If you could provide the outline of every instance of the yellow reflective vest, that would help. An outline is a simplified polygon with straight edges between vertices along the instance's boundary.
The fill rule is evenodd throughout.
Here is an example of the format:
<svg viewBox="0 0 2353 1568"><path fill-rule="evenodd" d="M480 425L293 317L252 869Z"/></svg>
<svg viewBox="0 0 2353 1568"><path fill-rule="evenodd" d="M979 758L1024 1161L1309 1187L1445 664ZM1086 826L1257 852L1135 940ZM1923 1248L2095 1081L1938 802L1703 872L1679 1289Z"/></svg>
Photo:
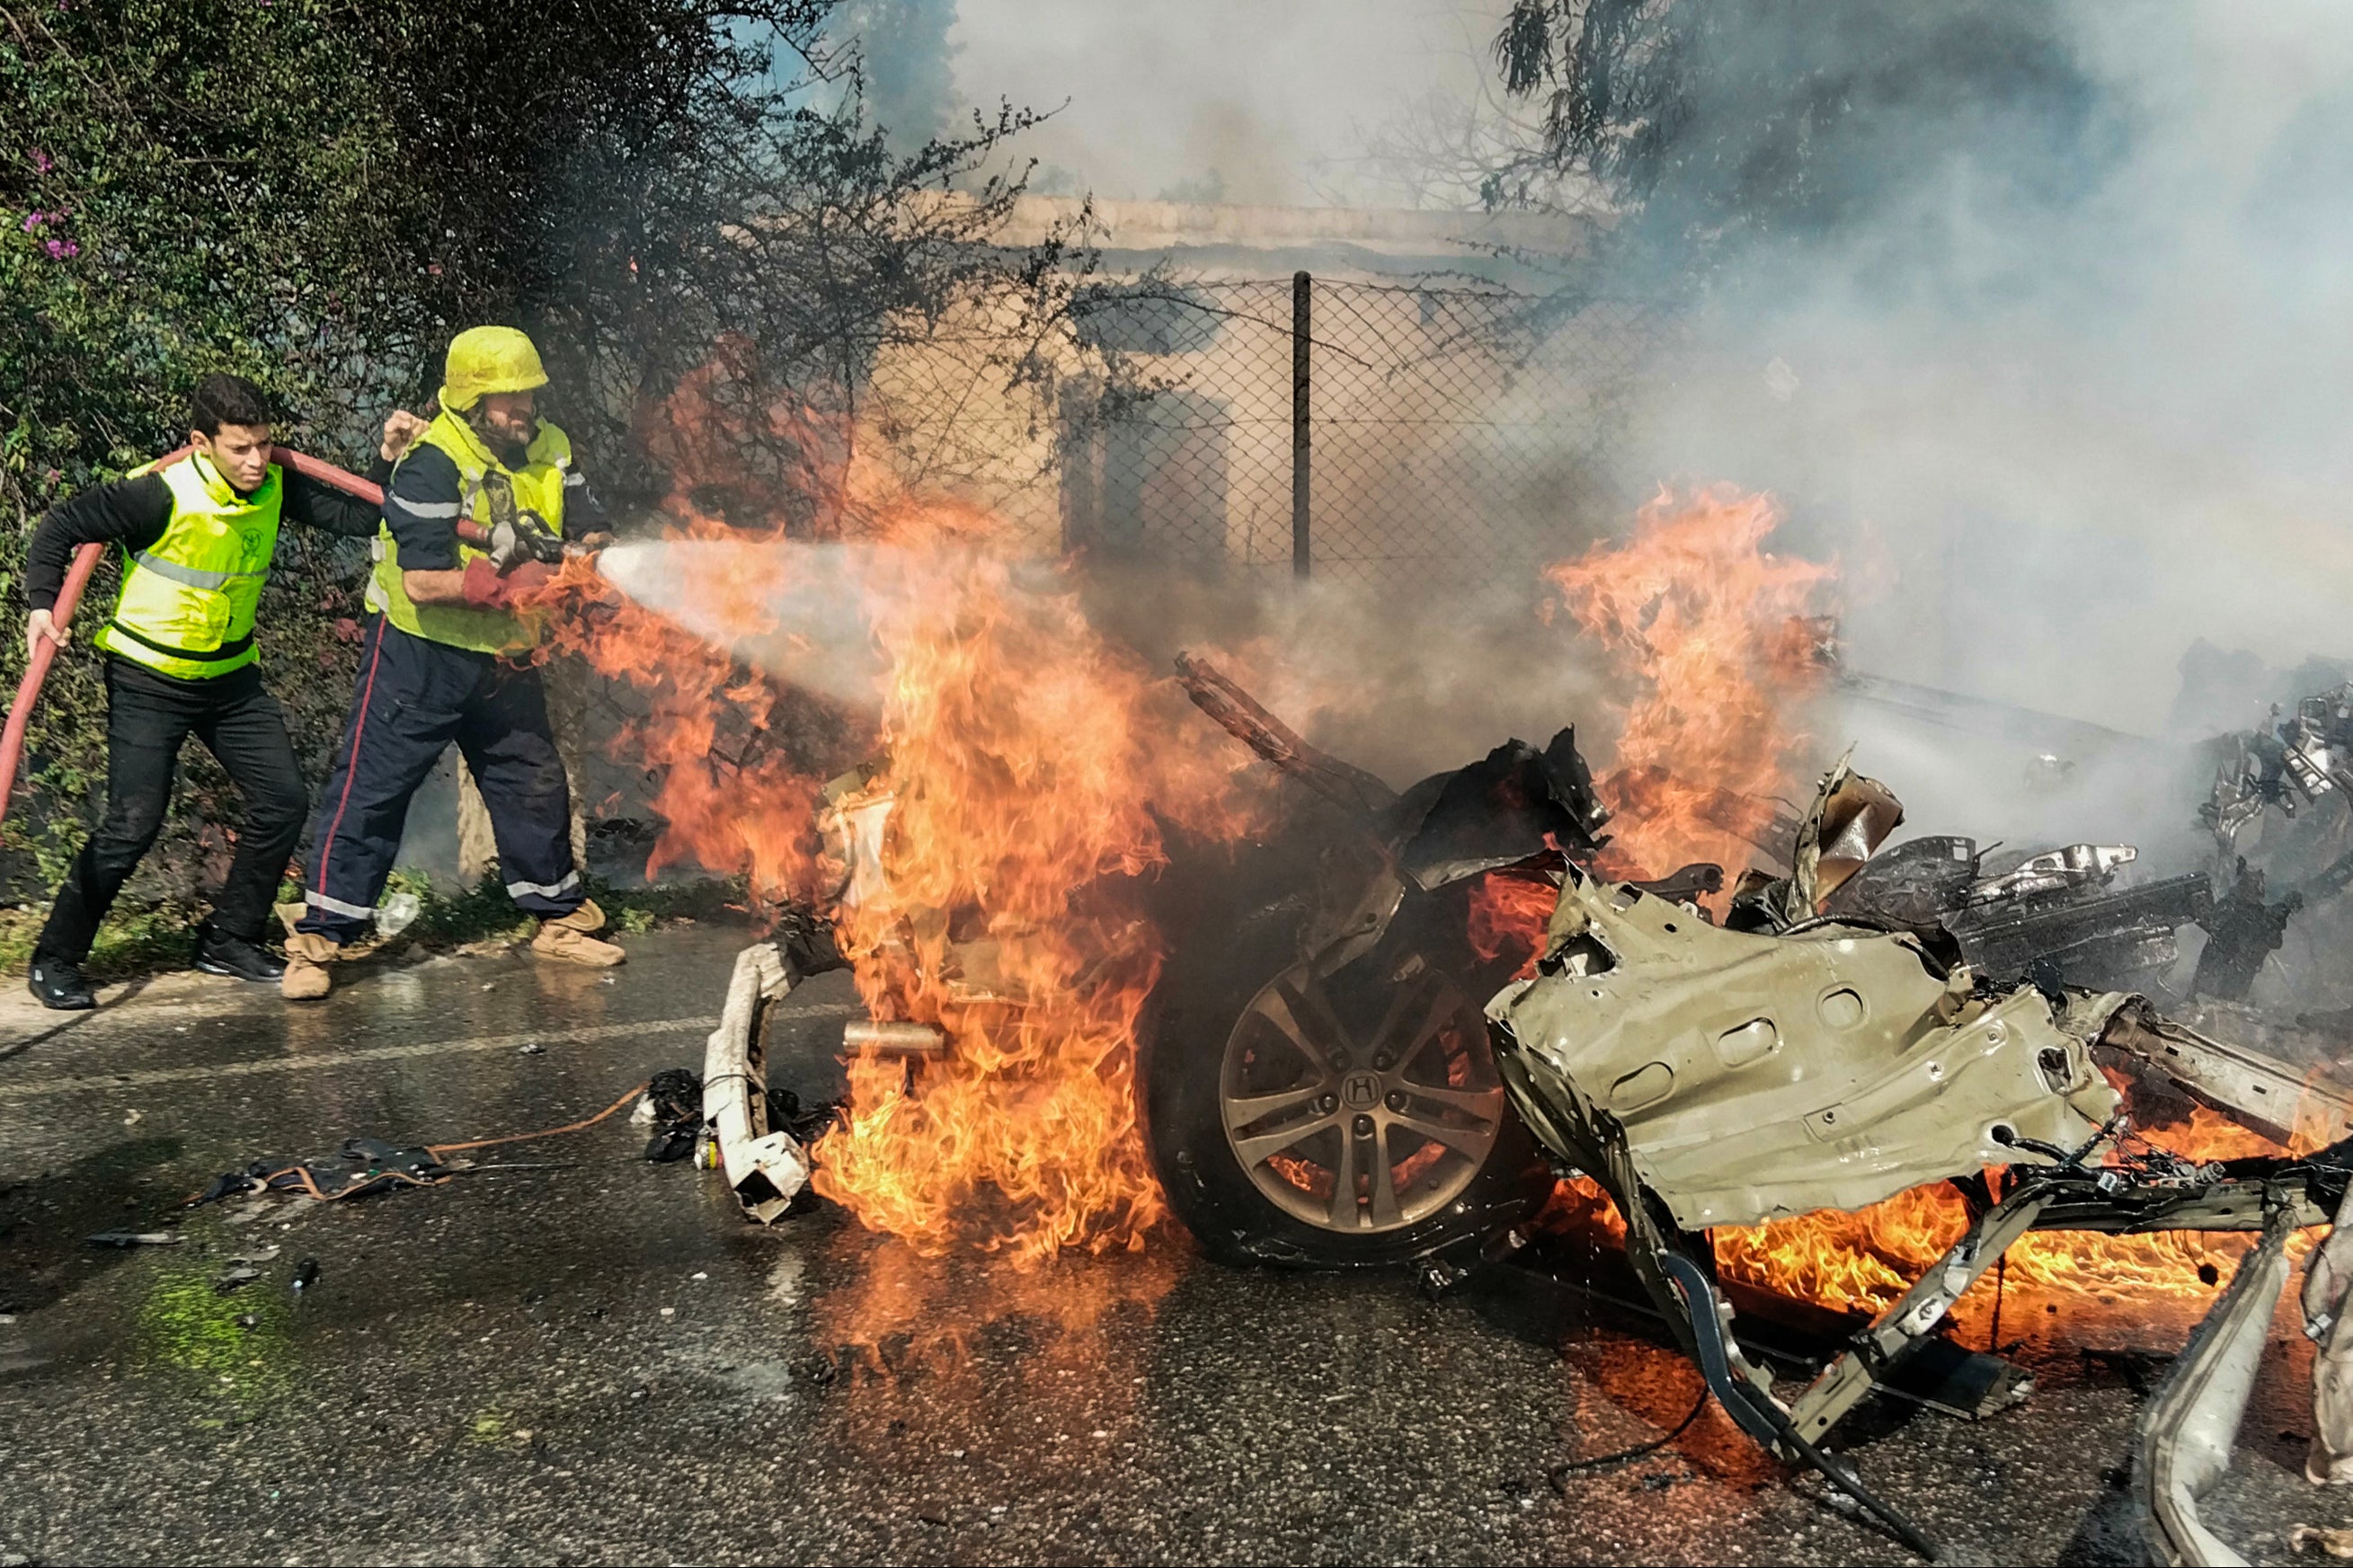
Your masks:
<svg viewBox="0 0 2353 1568"><path fill-rule="evenodd" d="M556 425L540 421L521 468L511 469L499 460L462 418L446 410L438 414L403 462L427 445L439 449L455 461L462 489L457 515L490 528L507 506L537 512L551 530L562 534L565 488L573 457L567 437ZM532 618L507 611L453 605L413 603L406 593L396 542L388 523L380 529L367 601L405 632L453 647L491 653L520 651L536 645L540 630ZM460 538L458 561L460 568L489 552Z"/></svg>
<svg viewBox="0 0 2353 1568"><path fill-rule="evenodd" d="M159 469L150 463L127 477L158 472L171 490L174 509L163 534L152 546L134 554L128 550L114 614L93 639L98 647L181 679L216 678L256 662L253 631L259 598L272 563L283 498L282 471L272 464L262 484L249 495L239 495L206 458L193 454Z"/></svg>

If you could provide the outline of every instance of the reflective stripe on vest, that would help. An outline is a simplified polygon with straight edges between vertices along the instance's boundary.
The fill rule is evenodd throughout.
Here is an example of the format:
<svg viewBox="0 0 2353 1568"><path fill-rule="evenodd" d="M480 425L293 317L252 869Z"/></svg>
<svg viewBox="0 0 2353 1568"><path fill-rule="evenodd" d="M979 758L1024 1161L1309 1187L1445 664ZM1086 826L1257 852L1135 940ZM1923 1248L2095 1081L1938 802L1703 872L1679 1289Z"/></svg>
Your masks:
<svg viewBox="0 0 2353 1568"><path fill-rule="evenodd" d="M431 422L417 447L432 446L452 458L460 479L460 501L402 505L412 515L423 518L469 518L487 527L492 521L491 490L501 482L511 490L515 507L535 511L560 535L571 461L569 440L558 426L541 421L520 469L510 469L490 452L461 417L444 410ZM384 524L375 545L375 564L365 599L405 632L449 646L490 653L520 651L540 640L536 618L459 605L414 604L406 593L397 543L388 524ZM488 552L461 539L457 543L459 568ZM398 483L396 468L388 493Z"/></svg>
<svg viewBox="0 0 2353 1568"><path fill-rule="evenodd" d="M179 679L201 679L224 675L255 662L254 621L274 552L283 495L282 473L275 465L250 496L238 494L207 458L195 454L159 470L150 465L132 474L159 473L172 494L173 510L162 535L146 549L127 556L113 616L92 640L109 652Z"/></svg>
<svg viewBox="0 0 2353 1568"><path fill-rule="evenodd" d="M138 566L189 586L218 590L232 583L248 578L266 581L268 571L253 573L202 570L187 566L160 556L151 551L142 551L131 558Z"/></svg>

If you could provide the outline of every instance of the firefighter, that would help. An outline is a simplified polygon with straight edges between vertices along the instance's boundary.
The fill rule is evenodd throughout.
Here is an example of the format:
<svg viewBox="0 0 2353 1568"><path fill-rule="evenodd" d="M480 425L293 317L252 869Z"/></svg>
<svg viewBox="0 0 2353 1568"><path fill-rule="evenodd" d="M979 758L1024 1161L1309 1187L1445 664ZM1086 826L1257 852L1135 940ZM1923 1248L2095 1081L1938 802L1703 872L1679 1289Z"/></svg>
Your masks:
<svg viewBox="0 0 2353 1568"><path fill-rule="evenodd" d="M109 704L107 805L101 823L74 861L33 952L30 991L50 1009L90 1009L96 1000L81 971L100 922L161 830L183 742L193 733L215 756L239 790L246 812L227 879L195 937L194 962L198 970L258 982L279 982L283 966L262 943L272 900L303 826L306 791L280 706L260 679L254 624L281 519L352 538L375 532L376 508L272 463L271 414L260 390L235 375L209 374L197 384L191 405L189 455L82 492L47 512L26 546L27 657L46 640L63 649L70 635L53 615L70 556L86 543L117 545L124 562L113 614L92 640L102 650ZM385 429L385 459L406 432L395 424Z"/></svg>
<svg viewBox="0 0 2353 1568"><path fill-rule="evenodd" d="M541 921L531 948L542 956L605 967L624 962L622 949L595 937L605 917L585 892L571 846L568 783L554 740L541 674L527 657L539 641L539 620L523 606L550 576L565 539L598 535L604 520L560 428L537 417L535 392L548 381L532 340L510 327L473 327L449 343L438 414L396 466L386 492L353 700L318 812L304 912L289 942L282 991L291 1000L325 996L336 951L365 931L396 858L411 798L454 741L486 804L506 890L519 907Z"/></svg>

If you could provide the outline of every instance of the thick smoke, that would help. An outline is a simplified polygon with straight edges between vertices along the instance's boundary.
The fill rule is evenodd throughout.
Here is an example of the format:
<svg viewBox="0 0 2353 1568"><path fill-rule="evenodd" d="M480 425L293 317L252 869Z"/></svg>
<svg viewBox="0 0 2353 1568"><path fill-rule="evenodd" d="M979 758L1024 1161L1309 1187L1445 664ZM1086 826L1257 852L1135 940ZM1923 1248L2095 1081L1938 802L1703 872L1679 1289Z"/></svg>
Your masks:
<svg viewBox="0 0 2353 1568"><path fill-rule="evenodd" d="M2281 669L2352 653L2353 532L2342 523L2353 379L2345 247L2353 237L2353 16L2316 3L2255 8L2211 4L2145 12L2083 5L1916 7L1917 23L1883 21L1870 39L1869 101L1815 149L1796 210L1741 209L1756 177L1723 153L1796 91L1796 68L1852 68L1831 37L1794 47L1784 31L1808 14L1767 6L1782 33L1722 37L1699 131L1715 162L1656 192L1654 220L1695 224L1740 213L1703 258L1630 220L1603 275L1573 282L1611 295L1696 297L1683 342L1653 374L1621 455L1620 493L1715 481L1773 492L1791 514L1776 544L1841 563L1844 656L1853 668L2157 739L2180 741L2260 721L2279 680L2204 679L2184 702L2181 664L2200 639ZM2066 735L1989 737L1911 724L1862 703L1821 719L1919 803L1915 820L1990 837L2183 835L2187 813L2157 752ZM1379 635L1335 659L1370 675L1406 661L1392 696L1525 686L1551 658L1530 633L1517 670L1493 660L1493 637L1464 627L1494 606L1423 605L1409 632L1383 606ZM1966 14L2000 63L1972 72L1950 58L1954 16ZM1333 649L1335 622L1311 606L1277 615L1314 630L1304 658ZM1221 103L1247 83L1191 89ZM1563 520L1564 554L1590 520ZM2046 751L2073 769L2031 765Z"/></svg>
<svg viewBox="0 0 2353 1568"><path fill-rule="evenodd" d="M1839 561L1845 667L1882 679L1875 700L1841 695L1807 717L1825 761L1846 744L1912 803L1911 831L1959 832L2023 848L2082 839L2138 842L2148 874L2208 864L2213 850L2193 816L2212 762L2194 742L2263 721L2269 702L2315 689L2353 649L2353 534L2343 521L2353 453L2341 430L2353 406L2353 15L2328 5L2046 7L1978 1L1914 8L1850 7L1715 6L1717 53L1682 159L1575 289L1693 301L1678 347L1652 369L1620 455L1620 494L1720 481L1775 494L1790 514L1775 548ZM1373 603L1332 585L1234 615L1231 595L1201 595L1193 627L1261 637L1272 701L1293 700L1324 743L1399 778L1462 760L1495 739L1576 717L1607 746L1591 656L1537 626L1506 587L1483 603ZM1826 77L1853 81L1799 180L1784 184L1739 141ZM1240 72L1202 86L1169 72L1204 104L1249 122L1271 111ZM1886 700L1889 680L1979 699L1935 722ZM1563 515L1561 555L1610 521ZM1150 623L1165 637L1188 624L1164 591ZM1092 167L1145 154L1112 130Z"/></svg>
<svg viewBox="0 0 2353 1568"><path fill-rule="evenodd" d="M1858 652L1891 673L1942 680L2147 732L2163 726L2179 656L2198 635L2287 664L2342 638L2348 536L2332 515L2346 461L2337 426L2353 386L2342 339L2347 186L2313 163L2329 115L2353 115L2353 32L2342 12L2214 9L2168 11L2172 27L2106 26L2092 12L2076 33L2081 62L2129 140L2105 168L2086 168L2074 200L2024 201L2010 180L1971 178L2015 149L1962 146L1833 243L1767 256L1712 299L1702 327L1717 371L1656 410L1658 440L1638 463L1773 487L1819 519L1814 526L1884 576L1857 598L1851 629ZM1934 237L1908 267L1884 268L1900 233Z"/></svg>
<svg viewBox="0 0 2353 1568"><path fill-rule="evenodd" d="M1849 652L1870 669L2154 735L2167 728L2180 658L2197 638L2292 666L2314 652L2353 652L2342 611L2353 542L2335 514L2348 458L2337 431L2353 382L2353 336L2343 328L2353 86L2353 16L2326 4L2175 5L2154 13L2085 5L1871 8L1901 17L1871 32L1870 103L1817 153L1801 215L1767 213L1709 257L1694 336L1624 456L1628 494L1667 481L1725 481L1776 492L1793 514L1783 544L1837 552L1850 575ZM1092 7L1017 17L964 0L957 26L959 82L1072 103L1046 153L1107 195L1145 195L1216 169L1230 200L1302 197L1346 126L1377 121L1382 104L1437 86L1470 95L1463 43L1493 33L1492 9L1398 4L1342 26L1320 6L1284 15ZM1835 38L1789 43L1789 28L1831 34L1843 6L1723 8L1774 17L1712 74L1703 131L1727 141L1787 99ZM1627 246L1601 289L1651 296L1686 289L1690 257L1671 247ZM1974 18L1990 48L2033 46L2012 69L1958 70L1949 55L1956 16ZM1690 217L1692 184L1736 208L1749 172L1718 167L1657 194L1661 208Z"/></svg>
<svg viewBox="0 0 2353 1568"><path fill-rule="evenodd" d="M894 149L904 154L954 128L958 106L952 79L955 50L948 38L956 13L955 0L849 0L828 20L830 32L855 42L865 109L871 119L888 131Z"/></svg>
<svg viewBox="0 0 2353 1568"><path fill-rule="evenodd" d="M2182 696L2182 659L2199 639L2280 668L2352 652L2353 534L2341 521L2348 453L2338 429L2353 397L2342 247L2353 236L2343 132L2353 121L2353 16L2323 5L2172 6L2151 12L2087 5L2060 9L2049 34L2067 65L2035 100L1956 101L1950 73L1921 56L1913 91L1874 104L1868 133L1827 142L1819 183L1859 194L1831 220L1790 238L1768 230L1715 257L1686 367L1646 410L1645 438L1627 453L1635 474L1724 479L1778 493L1794 514L1782 543L1837 553L1845 566L1844 649L1852 667L2174 742L2263 718L2261 676ZM2037 746L1936 735L1844 707L1831 721L1865 742L1864 760L1915 800L1915 819L1987 837L2185 837L2187 807L2158 748L2083 746L2071 780L2025 766Z"/></svg>
<svg viewBox="0 0 2353 1568"><path fill-rule="evenodd" d="M2353 532L2344 522L2353 363L2344 248L2353 237L2353 15L2325 5L2027 7L1989 3L1878 12L1869 62L1840 59L1839 40L1717 32L1719 57L1689 137L1708 156L1671 167L1649 210L1623 226L1605 289L1694 294L1692 330L1623 450L1628 482L1715 480L1776 493L1791 513L1778 545L1842 563L1841 649L1848 669L1992 701L1924 722L1916 702L1835 698L1812 719L1825 752L1847 742L1910 803L1912 831L1962 832L2026 848L2080 839L2138 842L2147 873L2209 865L2214 849L2193 818L2213 761L2193 743L2333 679L2324 661L2353 656ZM1743 205L1738 135L1790 98L1793 58L1857 81L1787 206ZM2257 998L2341 1005L2316 945L2342 939L2342 910L2306 915ZM1951 58L1956 17L1977 28L2001 69ZM2319 868L2284 852L2272 855L2274 894ZM2017 710L2126 732L2106 737ZM1795 14L1837 26L1837 5Z"/></svg>
<svg viewBox="0 0 2353 1568"><path fill-rule="evenodd" d="M1192 199L1251 204L1314 203L1324 169L1356 150L1362 131L1397 103L1441 84L1466 95L1475 84L1474 43L1493 28L1479 8L1457 9L1436 0L1289 0L1279 5L1243 0L1198 0L1184 5L1104 5L1098 0L959 0L955 30L956 86L968 100L988 103L1002 96L1041 108L1065 106L1025 143L1050 173L1049 184L1117 199Z"/></svg>
<svg viewBox="0 0 2353 1568"><path fill-rule="evenodd" d="M1691 146L1571 289L1688 304L1674 345L1645 375L1619 459L1618 495L1717 482L1775 494L1789 515L1773 547L1840 563L1841 654L1849 670L1981 700L1936 723L1885 701L1841 696L1804 717L1825 762L1846 745L1911 803L1911 831L1966 833L2022 848L2080 839L2137 841L2150 872L2202 865L2211 853L2192 818L2208 763L2193 742L2263 721L2265 705L2327 674L2308 660L2353 657L2353 532L2342 520L2353 449L2339 432L2352 403L2353 13L2313 0L2255 7L2212 1L2158 8L1958 0L1937 7L1720 5ZM960 0L951 37L961 97L1070 103L1030 148L1072 184L1107 195L1296 201L1335 193L1329 169L1396 104L1480 92L1478 52L1503 9L1421 3L1139 8ZM1240 673L1323 743L1400 782L1573 719L1607 761L1610 687L1592 650L1536 621L1535 576L1469 598L1377 598L1343 585L1098 580L1104 614L1154 658L1192 641L1242 650ZM1854 80L1793 185L1739 138L1841 72ZM1562 512L1556 559L1631 520Z"/></svg>

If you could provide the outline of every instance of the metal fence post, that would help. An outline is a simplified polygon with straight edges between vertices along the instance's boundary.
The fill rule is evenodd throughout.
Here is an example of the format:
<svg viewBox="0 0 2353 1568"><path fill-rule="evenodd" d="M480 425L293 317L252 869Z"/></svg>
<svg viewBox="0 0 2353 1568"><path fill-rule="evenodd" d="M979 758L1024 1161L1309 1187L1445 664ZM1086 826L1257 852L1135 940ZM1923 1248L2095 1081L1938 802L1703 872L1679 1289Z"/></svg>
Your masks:
<svg viewBox="0 0 2353 1568"><path fill-rule="evenodd" d="M1293 353L1292 527L1293 576L1307 579L1311 570L1311 274L1304 269L1295 272L1293 280L1292 339Z"/></svg>

